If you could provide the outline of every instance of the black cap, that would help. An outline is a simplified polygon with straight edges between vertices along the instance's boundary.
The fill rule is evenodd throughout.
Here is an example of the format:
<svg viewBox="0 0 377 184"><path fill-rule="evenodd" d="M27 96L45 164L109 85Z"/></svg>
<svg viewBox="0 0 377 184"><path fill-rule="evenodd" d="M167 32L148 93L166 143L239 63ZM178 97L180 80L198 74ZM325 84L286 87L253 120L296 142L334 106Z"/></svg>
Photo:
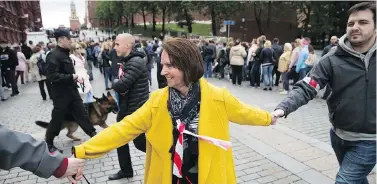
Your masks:
<svg viewBox="0 0 377 184"><path fill-rule="evenodd" d="M54 33L54 37L57 39L60 37L65 37L70 38L70 32L68 30L64 29L56 29Z"/></svg>

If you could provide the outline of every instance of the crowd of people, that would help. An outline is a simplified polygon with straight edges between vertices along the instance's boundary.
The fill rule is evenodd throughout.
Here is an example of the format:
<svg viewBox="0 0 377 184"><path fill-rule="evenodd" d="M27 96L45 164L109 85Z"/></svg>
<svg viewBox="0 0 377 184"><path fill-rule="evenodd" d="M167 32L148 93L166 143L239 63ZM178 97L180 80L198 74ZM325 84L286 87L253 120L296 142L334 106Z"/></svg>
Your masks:
<svg viewBox="0 0 377 184"><path fill-rule="evenodd" d="M260 88L263 81L263 90L272 90L273 86L278 86L281 81L283 84L280 89L280 94L287 94L289 90L289 81L293 79L292 86L299 80L303 79L317 61L315 52L309 38L298 38L293 42L280 45L278 37L270 41L263 34L260 37L253 39L251 43L234 40L229 41L228 43L214 40L195 40L201 51L204 62L205 70L204 78L217 77L220 79L229 78L234 85L241 85L243 81L249 81L252 87Z"/></svg>
<svg viewBox="0 0 377 184"><path fill-rule="evenodd" d="M48 83L53 104L52 117L47 129L45 139L47 144L37 142L29 136L11 131L0 125L0 137L6 135L8 139L0 139L0 153L7 154L0 156L0 169L18 167L32 171L38 176L47 177L53 175L57 177L68 176L74 184L83 177L84 159L98 158L117 148L120 171L113 175L109 176L110 180L133 177L133 170L128 142L133 141L137 149L146 153L144 183L196 184L201 183L219 183L236 184L236 176L230 141L229 122L237 123L242 125L265 126L274 125L278 118L286 117L315 97L319 90L329 86L332 92L327 98L329 117L332 127L330 131L331 143L340 167L335 179L337 184L356 183L368 183L367 176L376 164L376 39L375 2L363 2L350 7L346 33L340 38L337 46L335 36L321 58L317 60L309 38L301 38L280 47L278 38L274 38L272 42L262 35L250 44L235 40L228 43L223 43L212 40L193 40L182 38L168 38L145 41L126 33L120 34L114 39L98 44L71 43L69 32L62 30L55 31L57 47L46 54L45 59L41 55L42 46L35 46L29 59L38 66L41 84ZM118 96L119 110L116 123L98 133L88 119L88 115L83 106L83 98L79 96L80 86L86 86L85 81L94 80L89 67L84 67L91 62L104 73L105 80L112 81L112 86L104 85L105 90L113 89ZM229 77L234 85L241 85L243 81L250 80L250 85L259 88L262 75L264 91L271 90L282 81L283 85L282 94L288 95L272 113L241 102L226 89L217 87L205 79L213 76L213 71L221 78ZM72 113L75 120L91 139L71 149L75 158L64 158L56 155L60 150L54 146L54 138L59 135L63 118L66 113ZM17 63L7 62L18 55L4 48L0 60L5 63L5 79L9 80L14 94L19 94L15 85L16 72ZM151 76L150 72L153 62L157 63L159 90L150 94ZM26 160L23 153L33 153L34 157ZM289 79L293 79L294 87L289 89ZM22 161L8 162L22 157ZM9 139L13 142L12 146L7 146ZM53 163L48 167L46 159ZM47 65L40 64L44 59ZM21 149L22 144L28 145Z"/></svg>

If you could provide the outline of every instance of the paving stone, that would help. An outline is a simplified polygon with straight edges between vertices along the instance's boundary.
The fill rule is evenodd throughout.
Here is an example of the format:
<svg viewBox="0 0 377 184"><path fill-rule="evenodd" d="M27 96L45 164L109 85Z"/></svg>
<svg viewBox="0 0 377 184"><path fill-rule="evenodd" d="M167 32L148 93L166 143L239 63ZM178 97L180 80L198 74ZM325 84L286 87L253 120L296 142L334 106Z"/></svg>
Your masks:
<svg viewBox="0 0 377 184"><path fill-rule="evenodd" d="M265 176L256 180L259 182L262 183L267 183L272 182L277 180L277 178L271 175L267 176Z"/></svg>
<svg viewBox="0 0 377 184"><path fill-rule="evenodd" d="M5 180L4 184L15 183L24 181L28 179L28 176L21 176L23 177L18 177L7 179Z"/></svg>

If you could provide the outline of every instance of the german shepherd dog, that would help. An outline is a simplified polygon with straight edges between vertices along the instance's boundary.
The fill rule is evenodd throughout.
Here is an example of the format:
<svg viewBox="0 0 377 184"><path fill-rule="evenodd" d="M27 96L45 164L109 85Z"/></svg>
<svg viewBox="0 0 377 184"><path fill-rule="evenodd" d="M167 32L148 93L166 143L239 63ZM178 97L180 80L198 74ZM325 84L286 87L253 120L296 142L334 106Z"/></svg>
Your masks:
<svg viewBox="0 0 377 184"><path fill-rule="evenodd" d="M112 112L115 114L118 112L118 106L116 101L112 96L110 92L108 92L107 95L103 94L102 98L100 98L92 97L96 100L94 102L86 103L84 103L84 106L87 110L90 122L94 125L98 125L103 128L107 128L109 126L105 123L109 113ZM75 141L80 141L81 139L74 136L73 133L77 130L79 126L75 121L73 117L70 113L66 113L65 119L62 123L62 127L61 129L67 128L69 132L65 135ZM49 123L41 121L36 121L35 123L39 126L43 128L47 128Z"/></svg>

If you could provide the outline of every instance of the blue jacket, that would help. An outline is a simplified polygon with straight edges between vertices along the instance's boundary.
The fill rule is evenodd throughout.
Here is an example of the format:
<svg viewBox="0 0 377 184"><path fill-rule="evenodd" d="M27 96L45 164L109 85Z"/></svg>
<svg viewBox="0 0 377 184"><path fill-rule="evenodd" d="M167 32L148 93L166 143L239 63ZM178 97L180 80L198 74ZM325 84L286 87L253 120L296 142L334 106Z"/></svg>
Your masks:
<svg viewBox="0 0 377 184"><path fill-rule="evenodd" d="M297 60L296 70L295 70L298 74L300 70L305 69L306 69L307 66L306 66L305 62L309 55L308 45L304 45L299 54L298 61Z"/></svg>

